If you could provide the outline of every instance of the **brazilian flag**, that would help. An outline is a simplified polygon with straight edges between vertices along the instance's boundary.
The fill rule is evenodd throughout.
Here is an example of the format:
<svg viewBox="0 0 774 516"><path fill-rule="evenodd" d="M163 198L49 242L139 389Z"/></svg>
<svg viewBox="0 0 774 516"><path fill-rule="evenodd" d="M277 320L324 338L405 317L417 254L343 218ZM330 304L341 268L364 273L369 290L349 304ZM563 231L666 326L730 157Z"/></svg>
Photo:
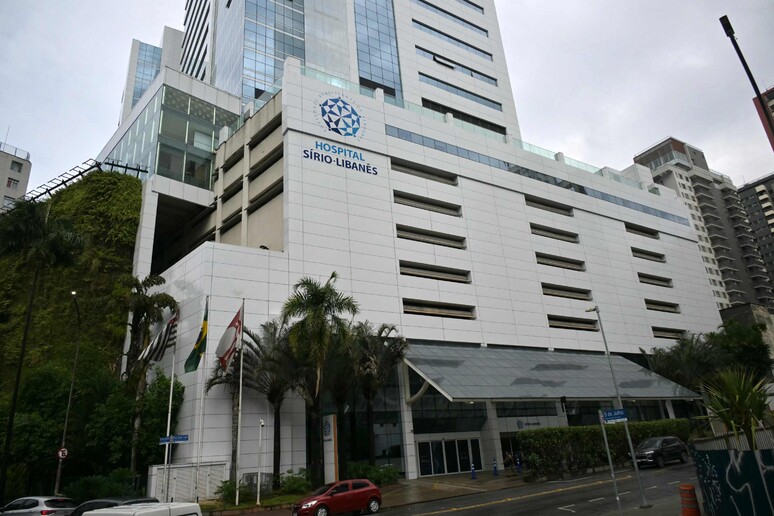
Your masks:
<svg viewBox="0 0 774 516"><path fill-rule="evenodd" d="M205 302L205 308L203 320L201 328L195 344L190 354L185 361L185 371L186 373L194 371L197 369L202 357L206 351L206 344L208 329L208 305L209 295Z"/></svg>

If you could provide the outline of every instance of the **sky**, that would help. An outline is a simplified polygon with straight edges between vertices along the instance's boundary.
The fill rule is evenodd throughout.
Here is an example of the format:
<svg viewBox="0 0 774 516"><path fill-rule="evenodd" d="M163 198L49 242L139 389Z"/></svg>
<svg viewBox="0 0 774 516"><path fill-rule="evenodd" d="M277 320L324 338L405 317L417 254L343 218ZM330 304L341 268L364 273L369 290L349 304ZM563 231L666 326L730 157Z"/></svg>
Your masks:
<svg viewBox="0 0 774 516"><path fill-rule="evenodd" d="M755 94L730 43L717 19L726 13L735 29L740 46L762 91L774 85L774 1L768 0L495 0L523 140L594 165L622 169L630 166L634 155L671 135L703 150L712 169L729 175L737 186L774 172L774 156L751 100ZM132 38L159 45L164 24L182 30L185 0L0 0L0 140L31 153L32 170L30 190L96 156L117 128Z"/></svg>

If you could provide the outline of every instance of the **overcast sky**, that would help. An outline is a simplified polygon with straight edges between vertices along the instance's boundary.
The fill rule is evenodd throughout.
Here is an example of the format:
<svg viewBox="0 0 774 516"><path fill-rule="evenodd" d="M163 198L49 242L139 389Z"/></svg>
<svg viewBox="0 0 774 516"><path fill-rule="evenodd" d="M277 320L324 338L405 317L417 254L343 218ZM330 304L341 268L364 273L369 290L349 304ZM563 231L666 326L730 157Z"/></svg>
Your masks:
<svg viewBox="0 0 774 516"><path fill-rule="evenodd" d="M496 0L523 140L589 163L621 169L631 165L633 155L670 135L703 149L712 168L727 174L739 185L774 171L774 155L752 104L753 91L717 19L725 13L731 18L741 47L762 90L774 85L774 0ZM0 138L31 153L32 166L31 189L97 155L116 128L132 38L158 45L165 24L182 30L185 0L0 0Z"/></svg>

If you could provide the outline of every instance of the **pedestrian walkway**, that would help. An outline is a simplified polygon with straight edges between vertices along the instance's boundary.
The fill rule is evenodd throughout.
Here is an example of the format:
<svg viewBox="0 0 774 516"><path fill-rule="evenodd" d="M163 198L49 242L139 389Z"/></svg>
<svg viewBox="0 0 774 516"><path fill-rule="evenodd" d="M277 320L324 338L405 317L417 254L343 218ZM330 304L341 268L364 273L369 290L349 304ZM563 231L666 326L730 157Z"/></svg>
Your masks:
<svg viewBox="0 0 774 516"><path fill-rule="evenodd" d="M490 471L476 472L476 479L471 479L471 474L446 475L439 477L427 477L414 480L400 480L397 485L386 486L382 489L383 507L394 507L448 498L515 487L524 484L522 477L512 474L505 474L501 473L496 476Z"/></svg>

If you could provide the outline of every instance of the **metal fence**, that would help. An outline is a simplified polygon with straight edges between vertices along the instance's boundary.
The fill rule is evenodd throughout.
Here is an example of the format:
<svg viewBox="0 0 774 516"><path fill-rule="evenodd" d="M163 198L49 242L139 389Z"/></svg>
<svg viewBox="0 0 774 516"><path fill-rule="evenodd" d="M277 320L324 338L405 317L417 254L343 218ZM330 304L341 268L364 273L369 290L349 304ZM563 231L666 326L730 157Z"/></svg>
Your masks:
<svg viewBox="0 0 774 516"><path fill-rule="evenodd" d="M746 437L743 433L739 432L736 436L732 433L719 436L703 439L692 440L691 444L695 449L703 451L722 450L727 450L750 451L751 449ZM774 449L774 432L770 429L757 429L754 435L758 450L770 449Z"/></svg>

